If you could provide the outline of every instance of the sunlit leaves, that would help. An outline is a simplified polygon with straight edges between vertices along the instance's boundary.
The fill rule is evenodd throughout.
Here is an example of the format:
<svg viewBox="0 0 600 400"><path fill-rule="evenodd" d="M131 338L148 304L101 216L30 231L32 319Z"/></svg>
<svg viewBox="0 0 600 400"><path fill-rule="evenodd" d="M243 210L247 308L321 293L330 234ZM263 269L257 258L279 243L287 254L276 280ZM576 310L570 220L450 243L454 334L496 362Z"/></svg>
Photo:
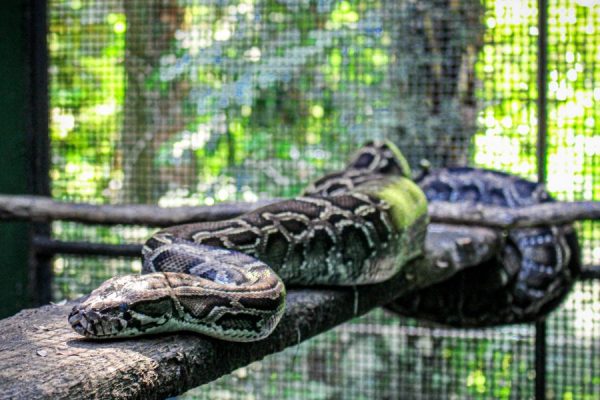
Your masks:
<svg viewBox="0 0 600 400"><path fill-rule="evenodd" d="M482 125L485 135L476 137L475 163L512 171L533 178L535 174L535 159L527 149L535 142L537 133L535 114L537 91L535 87L537 51L535 38L527 42L515 41L515 32L529 29L531 35L536 23L535 4L525 0L518 7L514 2L496 1L492 12L486 17L488 44L484 48L479 66L483 87L482 97L499 99L495 103L484 107L482 113L485 117ZM549 52L550 56L548 93L550 117L548 131L550 137L549 160L549 187L556 192L565 194L578 189L572 183L578 179L591 180L591 176L582 176L586 169L584 165L593 146L568 147L575 141L585 143L587 135L593 135L592 128L598 118L598 110L593 108L594 84L600 77L593 75L590 69L597 61L600 49L591 46L581 47L575 37L584 37L595 30L600 13L597 9L583 9L569 4L549 8ZM599 193L586 190L587 198L600 197ZM569 178L565 174L563 166L569 166Z"/></svg>
<svg viewBox="0 0 600 400"><path fill-rule="evenodd" d="M344 25L354 27L354 24L359 21L360 17L357 11L356 12L351 3L347 1L340 1L335 8L331 13L330 19L327 24L327 29L338 29Z"/></svg>
<svg viewBox="0 0 600 400"><path fill-rule="evenodd" d="M313 105L311 108L311 113L314 118L322 118L324 115L324 110L322 106L320 105Z"/></svg>
<svg viewBox="0 0 600 400"><path fill-rule="evenodd" d="M125 90L123 65L124 49L124 14L107 9L106 5L84 1L51 1L50 6L50 29L48 37L50 56L50 98L51 108L50 128L52 143L52 164L53 194L59 198L82 199L90 201L106 201L111 177L119 173L114 169L115 141L119 134Z"/></svg>
<svg viewBox="0 0 600 400"><path fill-rule="evenodd" d="M117 34L124 34L126 31L126 19L125 14L121 13L109 13L106 18L107 23L112 26L113 32Z"/></svg>

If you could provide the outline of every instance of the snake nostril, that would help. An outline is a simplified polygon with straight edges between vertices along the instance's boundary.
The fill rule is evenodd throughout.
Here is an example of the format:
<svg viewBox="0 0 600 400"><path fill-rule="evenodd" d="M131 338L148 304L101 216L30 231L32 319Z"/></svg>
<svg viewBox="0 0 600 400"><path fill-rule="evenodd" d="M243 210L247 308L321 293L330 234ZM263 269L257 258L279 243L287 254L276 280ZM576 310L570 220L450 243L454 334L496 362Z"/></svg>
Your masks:
<svg viewBox="0 0 600 400"><path fill-rule="evenodd" d="M73 311L69 316L68 321L72 326L74 326L80 322L82 317L81 318L81 314L78 312Z"/></svg>

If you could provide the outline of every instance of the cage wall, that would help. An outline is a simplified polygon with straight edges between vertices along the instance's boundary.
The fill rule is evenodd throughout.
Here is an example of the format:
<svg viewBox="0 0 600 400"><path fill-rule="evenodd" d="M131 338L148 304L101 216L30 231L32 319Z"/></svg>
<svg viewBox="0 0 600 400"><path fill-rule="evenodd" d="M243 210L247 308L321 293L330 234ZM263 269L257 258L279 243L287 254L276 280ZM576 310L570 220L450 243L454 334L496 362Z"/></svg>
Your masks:
<svg viewBox="0 0 600 400"><path fill-rule="evenodd" d="M51 0L49 6L51 181L54 198L95 203L148 203L165 205L210 205L223 201L295 196L312 179L341 167L350 153L367 140L388 138L398 144L416 169L424 157L435 165L474 165L505 170L531 179L537 178L538 120L538 10L536 1L288 0L121 1ZM317 398L531 398L534 394L534 327L527 325L481 330L453 330L433 328L411 320L401 320L378 310L316 338L186 394L183 398ZM600 143L595 132L598 117L600 40L600 9L594 2L555 0L548 5L548 55L547 186L558 199L600 199ZM572 399L600 397L600 283L582 281L548 323L547 398ZM110 276L140 271L140 261L125 258L58 256L53 261L53 299L82 296ZM141 243L153 230L145 227L102 227L68 223L53 223L54 238L109 243ZM600 230L597 223L579 224L584 265L600 265Z"/></svg>

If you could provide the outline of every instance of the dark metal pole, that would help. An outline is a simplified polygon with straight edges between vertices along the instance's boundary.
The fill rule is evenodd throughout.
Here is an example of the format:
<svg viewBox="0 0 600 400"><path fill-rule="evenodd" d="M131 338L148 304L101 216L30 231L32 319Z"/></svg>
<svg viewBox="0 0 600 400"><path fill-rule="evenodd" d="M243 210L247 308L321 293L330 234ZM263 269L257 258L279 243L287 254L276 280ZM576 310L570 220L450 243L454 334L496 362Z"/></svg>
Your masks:
<svg viewBox="0 0 600 400"><path fill-rule="evenodd" d="M538 47L537 58L537 87L538 91L537 102L538 125L537 136L537 173L539 182L546 182L547 172L547 90L548 56L547 52L548 20L548 4L547 0L538 0L537 4L538 8L538 38L537 43ZM547 371L546 367L547 359L547 328L545 320L541 320L535 323L535 396L537 400L546 400L546 385Z"/></svg>
<svg viewBox="0 0 600 400"><path fill-rule="evenodd" d="M537 55L537 87L538 91L537 100L537 120L538 124L537 135L537 173L539 182L545 182L547 169L546 167L547 157L547 86L548 64L547 44L548 26L547 22L548 16L548 5L547 0L538 0L538 37L537 44L538 48Z"/></svg>
<svg viewBox="0 0 600 400"><path fill-rule="evenodd" d="M546 333L547 327L545 319L538 321L535 325L535 396L536 400L546 400L546 373L547 351Z"/></svg>
<svg viewBox="0 0 600 400"><path fill-rule="evenodd" d="M27 0L26 29L28 47L28 81L27 94L28 98L27 139L30 164L29 184L30 190L35 195L50 196L49 167L49 112L47 24L47 0ZM33 303L38 305L48 303L51 299L51 256L36 253L32 250L30 254L30 267L29 292ZM37 223L32 225L31 236L43 236L50 237L51 231L49 223Z"/></svg>
<svg viewBox="0 0 600 400"><path fill-rule="evenodd" d="M29 172L29 157L26 153L26 145L24 135L28 113L25 107L27 100L26 90L27 78L25 71L27 63L27 39L23 0L2 0L0 4L0 135L0 190L1 194L28 194L27 176ZM22 244L28 242L29 224L20 222L1 222L0 227L0 240L2 251L2 263L0 263L0 318L4 318L24 308L32 306L28 297L28 248Z"/></svg>
<svg viewBox="0 0 600 400"><path fill-rule="evenodd" d="M581 280L600 280L600 265L591 265L589 266L584 266L582 270L580 277Z"/></svg>

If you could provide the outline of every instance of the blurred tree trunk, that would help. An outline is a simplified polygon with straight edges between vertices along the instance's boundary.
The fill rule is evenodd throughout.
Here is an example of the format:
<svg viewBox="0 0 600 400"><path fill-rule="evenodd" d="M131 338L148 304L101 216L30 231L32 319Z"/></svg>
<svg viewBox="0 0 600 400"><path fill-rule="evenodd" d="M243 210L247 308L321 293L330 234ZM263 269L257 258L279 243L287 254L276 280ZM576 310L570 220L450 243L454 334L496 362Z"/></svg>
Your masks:
<svg viewBox="0 0 600 400"><path fill-rule="evenodd" d="M412 165L426 157L435 165L466 164L477 115L475 92L475 64L483 42L484 29L481 22L484 10L480 0L386 0L388 12L385 26L392 27L392 42L396 44L391 54L388 81L399 93L390 113L386 111L386 117L393 121L383 133L407 150ZM183 24L184 6L178 6L175 0L129 0L124 3L128 25L125 63L128 83L125 104L125 117L120 164L124 173L123 202L155 203L170 185L193 189L196 176L193 153L191 165L180 165L184 160L179 156L175 159L166 143L185 128L184 103L195 79L182 73L161 74L161 70L167 70L172 63L176 70L187 71L183 57L177 58L175 46L175 33L186 28ZM291 107L292 112L277 111L285 126L298 125L292 118L305 113L287 92L276 95L283 106ZM232 63L219 66L226 74L224 86L216 92L238 91L241 86ZM240 27L239 37L255 38L256 25ZM227 138L229 147L229 168L235 163L233 136L229 133ZM340 93L339 106L347 109L351 103ZM226 45L240 48L242 39L237 38ZM221 95L212 95L214 100L236 101ZM269 126L277 126L277 119L269 118L265 123ZM364 85L365 96L377 96ZM309 63L308 59L298 57L296 64ZM278 80L285 80L285 72L279 72ZM261 43L266 49L278 43ZM318 18L310 12L304 16L309 19Z"/></svg>
<svg viewBox="0 0 600 400"><path fill-rule="evenodd" d="M424 157L437 166L464 165L468 162L471 141L476 129L477 109L475 68L477 59L484 42L483 16L486 9L480 0L435 0L413 1L406 0L402 3L401 20L398 25L396 43L398 43L393 78L401 93L397 111L397 125L395 141L401 146L410 149L409 160L414 166Z"/></svg>
<svg viewBox="0 0 600 400"><path fill-rule="evenodd" d="M176 0L126 0L124 4L127 23L125 62L127 81L124 124L122 133L120 161L124 175L122 202L132 203L156 203L160 194L160 170L155 164L157 152L162 144L183 128L184 124L181 100L187 92L183 78L165 82L161 80L159 68L161 57L172 49L176 33L183 21L183 11Z"/></svg>

